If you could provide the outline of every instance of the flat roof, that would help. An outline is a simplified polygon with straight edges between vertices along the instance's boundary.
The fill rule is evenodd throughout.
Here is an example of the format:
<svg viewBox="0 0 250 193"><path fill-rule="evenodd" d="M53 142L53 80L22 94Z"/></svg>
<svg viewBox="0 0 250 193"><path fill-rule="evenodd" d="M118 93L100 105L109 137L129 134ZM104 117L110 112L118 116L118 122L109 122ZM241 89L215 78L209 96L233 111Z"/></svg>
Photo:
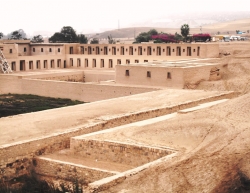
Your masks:
<svg viewBox="0 0 250 193"><path fill-rule="evenodd" d="M192 67L209 66L208 65L212 66L219 65L219 63L213 63L208 61L211 61L211 58L207 59L190 59L172 60L160 60L141 63L135 63L125 64L121 64L121 66L126 66L130 67L132 66L136 67L140 66L145 67L177 67L181 68Z"/></svg>

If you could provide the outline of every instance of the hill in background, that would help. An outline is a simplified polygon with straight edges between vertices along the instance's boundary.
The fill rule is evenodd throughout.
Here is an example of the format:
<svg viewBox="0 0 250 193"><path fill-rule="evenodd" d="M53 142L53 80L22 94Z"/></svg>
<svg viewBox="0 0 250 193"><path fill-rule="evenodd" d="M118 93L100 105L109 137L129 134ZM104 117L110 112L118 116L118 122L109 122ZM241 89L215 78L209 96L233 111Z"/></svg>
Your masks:
<svg viewBox="0 0 250 193"><path fill-rule="evenodd" d="M221 34L230 34L228 35L236 34L236 30L244 31L247 32L250 28L250 18L246 18L248 19L243 19L230 21L218 22L210 24L202 25L201 27L199 26L193 27L189 24L190 28L190 32L191 34L203 32L201 33L209 33L212 35L216 34L219 32ZM172 28L170 27L158 27L154 25L150 27L132 27L126 28L116 29L95 34L87 34L87 37L90 37L102 39L106 39L110 35L114 38L133 38L140 34L142 32L146 32L150 30L151 29L155 29L159 32L171 33L172 34L176 33L181 33L180 30L181 25L185 23L189 23L184 21L179 22L179 27Z"/></svg>

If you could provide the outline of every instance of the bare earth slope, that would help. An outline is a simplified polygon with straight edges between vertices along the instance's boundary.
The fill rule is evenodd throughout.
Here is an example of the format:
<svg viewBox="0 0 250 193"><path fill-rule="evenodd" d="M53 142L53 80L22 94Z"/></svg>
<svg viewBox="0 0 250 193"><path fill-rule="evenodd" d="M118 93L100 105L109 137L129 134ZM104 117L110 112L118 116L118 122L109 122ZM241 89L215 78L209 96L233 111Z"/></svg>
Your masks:
<svg viewBox="0 0 250 193"><path fill-rule="evenodd" d="M232 42L228 43L221 43L220 46L220 52L222 57L221 59L221 63L226 64L228 64L227 70L222 73L222 80L216 81L211 81L201 82L199 86L195 89L214 90L222 90L220 91L231 90L238 91L243 93L247 93L250 92L250 56L249 49L250 51L250 46L249 42ZM224 56L224 54L229 54L231 55Z"/></svg>
<svg viewBox="0 0 250 193"><path fill-rule="evenodd" d="M152 167L134 176L127 178L123 183L111 188L107 192L188 192L192 193L197 192L214 192L219 193L234 192L240 185L240 178L243 174L250 176L250 168L247 157L250 147L250 122L249 118L250 100L250 93L240 97L219 105L192 113L179 115L171 120L164 121L160 124L154 125L154 129L150 126L131 130L126 132L126 139L130 139L145 143L163 145L174 147L180 150L179 155L168 161L155 167ZM188 149L184 147L180 148L180 138L183 146L187 145ZM119 133L115 136L119 138Z"/></svg>

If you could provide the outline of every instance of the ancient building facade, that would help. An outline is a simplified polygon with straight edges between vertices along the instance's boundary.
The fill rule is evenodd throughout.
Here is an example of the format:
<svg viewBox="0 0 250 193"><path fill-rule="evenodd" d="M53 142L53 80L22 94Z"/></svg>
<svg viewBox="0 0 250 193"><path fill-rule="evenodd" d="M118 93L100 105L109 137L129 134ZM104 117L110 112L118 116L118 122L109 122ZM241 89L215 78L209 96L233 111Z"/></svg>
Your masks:
<svg viewBox="0 0 250 193"><path fill-rule="evenodd" d="M44 43L42 44L33 44L28 41L0 41L0 48L8 61L13 71L27 71L48 69L65 68L101 69L105 69L114 70L116 65L135 63L141 63L159 60L173 60L199 58L217 58L219 55L219 48L218 44L208 43L173 44L149 44L151 43L143 44L80 44L76 43L68 44L49 44Z"/></svg>

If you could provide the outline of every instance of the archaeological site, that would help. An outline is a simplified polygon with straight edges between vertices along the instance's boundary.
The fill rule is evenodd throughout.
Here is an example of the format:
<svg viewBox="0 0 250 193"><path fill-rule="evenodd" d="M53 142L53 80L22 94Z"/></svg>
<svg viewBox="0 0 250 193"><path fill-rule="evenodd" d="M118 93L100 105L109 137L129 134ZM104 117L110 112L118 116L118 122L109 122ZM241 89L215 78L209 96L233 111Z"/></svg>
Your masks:
<svg viewBox="0 0 250 193"><path fill-rule="evenodd" d="M208 193L246 192L250 190L250 63L250 46L249 41L184 43L102 44L56 43L32 43L28 40L0 40L0 94L29 94L57 98L66 98L87 102L78 105L0 118L0 177L2 181L14 183L17 177L34 174L38 179L56 183L71 183L77 179L82 186L83 192L156 193L199 193L204 192Z"/></svg>

